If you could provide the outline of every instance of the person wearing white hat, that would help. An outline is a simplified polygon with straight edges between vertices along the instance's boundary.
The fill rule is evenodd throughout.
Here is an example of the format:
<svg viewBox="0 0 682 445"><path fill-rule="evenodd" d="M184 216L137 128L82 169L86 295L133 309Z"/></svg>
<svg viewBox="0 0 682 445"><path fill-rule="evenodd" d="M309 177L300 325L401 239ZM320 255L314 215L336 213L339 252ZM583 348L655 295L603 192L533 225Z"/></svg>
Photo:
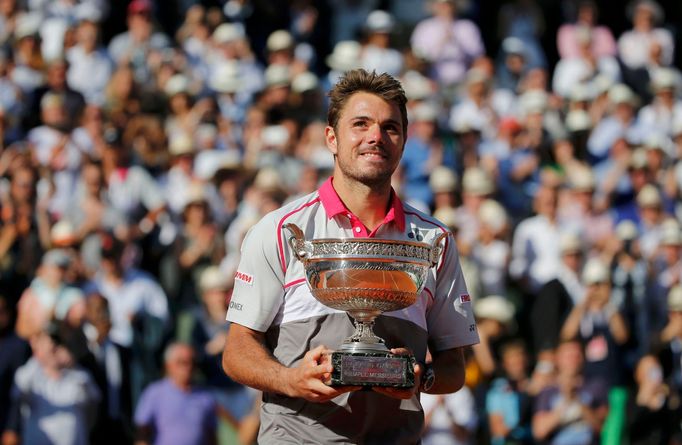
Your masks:
<svg viewBox="0 0 682 445"><path fill-rule="evenodd" d="M433 16L418 23L411 36L411 47L413 52L431 63L436 81L443 86L451 86L464 80L466 73L474 59L484 54L485 50L477 25L469 20L457 18L457 6L454 0L430 2Z"/></svg>
<svg viewBox="0 0 682 445"><path fill-rule="evenodd" d="M364 27L366 38L362 48L362 67L370 71L385 72L395 76L401 75L404 63L402 54L397 50L391 47L390 42L390 38L395 26L395 20L391 14L382 10L375 10L368 15Z"/></svg>
<svg viewBox="0 0 682 445"><path fill-rule="evenodd" d="M478 212L479 226L479 232L471 250L471 257L479 269L483 295L489 295L498 294L505 295L507 291L506 277L510 254L509 244L505 239L505 234L508 230L509 226L508 216L504 208L496 201L487 198L481 205Z"/></svg>
<svg viewBox="0 0 682 445"><path fill-rule="evenodd" d="M516 310L514 306L508 299L503 296L497 295L489 295L475 300L473 306L476 317L481 338L481 343L473 346L473 350L476 363L485 377L491 377L498 368L492 349L492 342L499 339L505 335L511 334L515 324L515 320Z"/></svg>
<svg viewBox="0 0 682 445"><path fill-rule="evenodd" d="M651 51L654 45L660 46L662 64L668 66L672 65L675 45L671 32L662 26L664 17L662 7L654 0L634 0L628 3L628 14L633 24L633 28L624 32L618 39L618 55L627 69L632 70L645 68L650 59Z"/></svg>
<svg viewBox="0 0 682 445"><path fill-rule="evenodd" d="M557 273L557 277L549 281L542 286L532 304L530 318L534 343L537 351L552 350L559 344L561 328L574 306L581 304L584 298L585 288L580 279L580 273L583 262L585 245L579 236L573 232L563 232L560 237L560 247L561 263Z"/></svg>
<svg viewBox="0 0 682 445"><path fill-rule="evenodd" d="M409 109L411 135L406 144L400 167L401 189L406 200L420 203L427 208L438 208L440 204L435 202L436 196L440 193L453 193L457 186L456 175L448 165L452 165L452 160L447 158L451 147L439 136L437 119L439 112L437 104L427 102L422 102Z"/></svg>
<svg viewBox="0 0 682 445"><path fill-rule="evenodd" d="M618 138L625 137L637 131L636 112L636 108L638 100L634 92L626 84L618 83L610 88L607 97L610 104L610 110L608 114L598 121L591 132L587 142L587 148L591 156L600 161L606 158L609 154L610 149Z"/></svg>
<svg viewBox="0 0 682 445"><path fill-rule="evenodd" d="M624 372L624 346L630 335L629 330L621 313L611 295L611 274L608 267L601 259L592 258L585 264L582 274L582 281L586 289L584 300L573 308L562 328L561 333L562 339L567 340L579 339L584 344L585 362L584 374L586 378L598 378L610 385L622 385L626 376Z"/></svg>
<svg viewBox="0 0 682 445"><path fill-rule="evenodd" d="M661 239L663 224L667 216L661 191L655 186L651 184L645 184L636 195L636 203L640 234L640 246L644 257L648 259L652 258L655 254L659 243Z"/></svg>
<svg viewBox="0 0 682 445"><path fill-rule="evenodd" d="M560 60L555 67L552 82L552 90L557 94L565 98L569 98L574 88L579 85L587 86L591 97L593 94L593 79L600 75L605 76L615 83L621 80L621 71L617 59L612 55L605 54L595 57L592 51L593 45L593 38L592 29L585 27L576 29L576 36L579 43L579 56Z"/></svg>
<svg viewBox="0 0 682 445"><path fill-rule="evenodd" d="M679 71L670 67L663 67L652 70L650 84L654 96L650 103L643 107L638 114L638 124L646 134L653 132L665 135L671 135L672 126L674 119L678 116L682 115L682 102L678 99L677 94L682 83L682 76Z"/></svg>
<svg viewBox="0 0 682 445"><path fill-rule="evenodd" d="M513 234L512 251L512 258L509 268L510 276L519 282L524 291L532 293L538 291L541 286L556 277L560 264L559 242L561 230L560 222L557 218L557 205L558 193L556 188L544 184L538 190L534 199L534 207L536 214L521 221L517 226Z"/></svg>
<svg viewBox="0 0 682 445"><path fill-rule="evenodd" d="M460 222L460 229L459 238L460 242L467 246L471 247L478 236L479 232L479 212L481 204L494 193L495 189L493 181L485 170L479 167L470 167L465 169L462 180L461 204L457 209Z"/></svg>

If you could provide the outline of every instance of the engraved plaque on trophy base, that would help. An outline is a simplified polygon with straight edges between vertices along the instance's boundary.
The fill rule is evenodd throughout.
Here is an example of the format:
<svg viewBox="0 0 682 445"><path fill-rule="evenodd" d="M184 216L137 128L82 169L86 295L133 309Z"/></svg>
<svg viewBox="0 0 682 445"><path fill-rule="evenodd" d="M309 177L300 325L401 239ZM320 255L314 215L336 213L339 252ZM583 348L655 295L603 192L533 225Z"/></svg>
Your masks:
<svg viewBox="0 0 682 445"><path fill-rule="evenodd" d="M341 352L337 351L330 354L333 370L330 381L326 382L329 386L351 386L407 388L412 388L415 383L414 367L415 361L414 356L402 356L393 354L389 352Z"/></svg>

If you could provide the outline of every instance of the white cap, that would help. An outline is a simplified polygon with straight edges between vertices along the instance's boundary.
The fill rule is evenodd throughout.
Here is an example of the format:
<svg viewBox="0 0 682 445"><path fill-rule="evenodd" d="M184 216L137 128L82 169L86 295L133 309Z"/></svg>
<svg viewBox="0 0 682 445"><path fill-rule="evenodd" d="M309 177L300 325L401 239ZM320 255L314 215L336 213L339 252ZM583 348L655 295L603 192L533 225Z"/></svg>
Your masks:
<svg viewBox="0 0 682 445"><path fill-rule="evenodd" d="M261 135L261 139L263 143L267 146L274 147L280 147L287 143L290 137L289 131L286 126L280 125L270 125L262 129Z"/></svg>
<svg viewBox="0 0 682 445"><path fill-rule="evenodd" d="M515 313L515 309L512 303L507 299L498 295L491 295L476 301L474 305L474 313L477 318L495 320L506 325L513 321Z"/></svg>
<svg viewBox="0 0 682 445"><path fill-rule="evenodd" d="M582 243L580 237L574 232L565 232L560 235L559 246L561 254L564 255L567 253L580 252L582 251Z"/></svg>
<svg viewBox="0 0 682 445"><path fill-rule="evenodd" d="M436 209L433 215L433 217L440 221L450 229L459 227L460 219L458 215L457 210L451 207L441 207Z"/></svg>
<svg viewBox="0 0 682 445"><path fill-rule="evenodd" d="M432 170L429 180L430 187L433 193L448 193L455 192L457 188L457 176L453 170L444 166L437 166Z"/></svg>
<svg viewBox="0 0 682 445"><path fill-rule="evenodd" d="M624 220L617 224L615 228L615 232L618 238L624 241L630 241L635 239L638 237L639 233L638 229L635 223L630 220Z"/></svg>
<svg viewBox="0 0 682 445"><path fill-rule="evenodd" d="M267 40L266 45L268 51L272 52L284 50L292 48L294 45L294 40L292 34L285 30L276 30L270 34Z"/></svg>
<svg viewBox="0 0 682 445"><path fill-rule="evenodd" d="M179 74L175 74L168 79L165 85L164 92L165 90L166 95L170 97L180 93L184 93L188 92L189 85L189 81L185 75Z"/></svg>
<svg viewBox="0 0 682 445"><path fill-rule="evenodd" d="M491 80L490 76L487 72L482 69L478 68L472 68L466 73L466 77L465 81L466 85L476 84L477 83L486 83Z"/></svg>
<svg viewBox="0 0 682 445"><path fill-rule="evenodd" d="M476 167L469 167L464 171L462 186L464 192L476 195L487 195L493 193L494 189L494 185L486 172L480 168Z"/></svg>
<svg viewBox="0 0 682 445"><path fill-rule="evenodd" d="M240 24L232 23L223 23L217 27L212 34L212 38L216 43L221 44L232 42L244 38L244 32L243 28Z"/></svg>
<svg viewBox="0 0 682 445"><path fill-rule="evenodd" d="M670 290L668 294L667 305L669 311L673 311L678 312L682 311L682 286L678 285L674 285Z"/></svg>
<svg viewBox="0 0 682 445"><path fill-rule="evenodd" d="M199 281L199 287L203 293L210 290L227 290L233 285L233 279L229 277L229 275L225 273L217 266L209 266L201 273Z"/></svg>
<svg viewBox="0 0 682 445"><path fill-rule="evenodd" d="M525 115L537 113L543 113L546 109L548 105L548 94L542 90L534 89L524 92L519 98L519 107L521 112Z"/></svg>
<svg viewBox="0 0 682 445"><path fill-rule="evenodd" d="M594 97L593 91L591 89L588 85L581 83L577 83L570 89L569 96L570 101L575 102L591 101Z"/></svg>
<svg viewBox="0 0 682 445"><path fill-rule="evenodd" d="M272 87L285 86L290 85L291 81L291 76L289 67L284 65L274 64L267 67L265 71L265 82L268 87Z"/></svg>
<svg viewBox="0 0 682 445"><path fill-rule="evenodd" d="M42 23L42 18L40 14L36 13L26 13L19 16L16 20L14 31L14 37L18 40L27 37L36 35L39 31Z"/></svg>
<svg viewBox="0 0 682 445"><path fill-rule="evenodd" d="M282 180L280 175L278 171L271 167L266 167L260 169L254 181L254 185L259 189L265 191L282 190Z"/></svg>
<svg viewBox="0 0 682 445"><path fill-rule="evenodd" d="M526 55L525 47L524 42L519 38L514 36L505 38L502 42L502 47L503 51L507 54L514 54L522 56Z"/></svg>
<svg viewBox="0 0 682 445"><path fill-rule="evenodd" d="M650 150L660 150L667 155L672 151L672 141L665 135L658 132L652 132L646 136L643 142L643 148Z"/></svg>
<svg viewBox="0 0 682 445"><path fill-rule="evenodd" d="M319 85L319 81L316 75L309 71L305 71L295 76L292 81L291 85L292 91L298 93L302 93L313 90L317 89Z"/></svg>
<svg viewBox="0 0 682 445"><path fill-rule="evenodd" d="M178 134L171 138L169 145L169 153L173 156L182 156L182 155L194 153L195 149L194 144L192 139L189 135L182 133L183 134Z"/></svg>
<svg viewBox="0 0 682 445"><path fill-rule="evenodd" d="M565 122L566 127L569 131L574 132L583 131L588 130L592 128L592 122L590 117L587 111L580 109L574 109L569 112L566 117Z"/></svg>
<svg viewBox="0 0 682 445"><path fill-rule="evenodd" d="M423 100L428 98L433 95L433 86L431 80L421 74L418 71L410 70L403 75L402 79L402 83L406 96L410 101L417 100Z"/></svg>
<svg viewBox="0 0 682 445"><path fill-rule="evenodd" d="M646 184L640 191L637 195L636 200L637 204L641 207L659 207L662 202L661 196L659 190L654 186L650 184Z"/></svg>
<svg viewBox="0 0 682 445"><path fill-rule="evenodd" d="M58 246L62 246L69 245L76 241L76 235L74 226L69 221L62 219L54 224L50 232L50 238L53 245Z"/></svg>
<svg viewBox="0 0 682 445"><path fill-rule="evenodd" d="M647 155L645 149L639 148L633 151L630 158L629 167L635 169L639 169L646 168L648 165Z"/></svg>
<svg viewBox="0 0 682 445"><path fill-rule="evenodd" d="M243 85L239 70L238 62L230 60L219 63L212 72L209 81L209 87L219 93L236 93Z"/></svg>
<svg viewBox="0 0 682 445"><path fill-rule="evenodd" d="M388 13L382 10L376 10L368 14L365 24L365 28L370 32L379 33L391 33L395 25L395 22L392 16Z"/></svg>
<svg viewBox="0 0 682 445"><path fill-rule="evenodd" d="M571 189L578 191L590 191L594 190L595 186L595 180L594 175L591 169L587 167L580 167L569 170L568 174L568 178Z"/></svg>
<svg viewBox="0 0 682 445"><path fill-rule="evenodd" d="M675 71L670 68L657 68L653 73L651 77L651 86L654 91L655 92L663 90L674 89L678 86L678 77Z"/></svg>
<svg viewBox="0 0 682 445"><path fill-rule="evenodd" d="M680 231L679 223L678 225L674 219L672 222L666 226L662 225L661 230L661 236L659 244L662 246L678 246L682 245L682 234Z"/></svg>
<svg viewBox="0 0 682 445"><path fill-rule="evenodd" d="M438 115L438 109L436 105L432 103L428 102L421 102L412 109L410 119L415 121L419 121L436 122Z"/></svg>
<svg viewBox="0 0 682 445"><path fill-rule="evenodd" d="M610 273L606 265L598 258L593 258L588 260L584 267L582 274L582 280L585 285L588 285L600 283L607 283L610 279Z"/></svg>
<svg viewBox="0 0 682 445"><path fill-rule="evenodd" d="M615 105L618 104L626 103L634 106L637 101L636 97L634 93L627 85L623 84L616 84L609 89L608 98L611 103Z"/></svg>
<svg viewBox="0 0 682 445"><path fill-rule="evenodd" d="M192 183L187 190L185 196L183 207L185 207L192 203L203 202L207 201L207 193L205 187L200 183Z"/></svg>
<svg viewBox="0 0 682 445"><path fill-rule="evenodd" d="M358 68L361 66L361 45L355 41L340 41L335 46L332 53L326 58L327 65L334 70L343 72Z"/></svg>
<svg viewBox="0 0 682 445"><path fill-rule="evenodd" d="M506 211L503 206L496 201L491 199L487 199L479 206L478 216L481 223L496 232L498 232L505 228L508 222L508 216Z"/></svg>

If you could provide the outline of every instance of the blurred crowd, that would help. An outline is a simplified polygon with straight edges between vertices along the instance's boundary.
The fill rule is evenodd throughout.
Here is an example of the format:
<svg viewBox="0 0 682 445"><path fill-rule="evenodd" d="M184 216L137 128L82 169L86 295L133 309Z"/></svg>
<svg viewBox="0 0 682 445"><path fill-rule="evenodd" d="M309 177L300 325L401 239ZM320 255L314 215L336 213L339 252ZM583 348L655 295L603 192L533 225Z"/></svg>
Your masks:
<svg viewBox="0 0 682 445"><path fill-rule="evenodd" d="M3 444L252 443L258 427L259 393L230 381L222 372L220 359L228 327L225 317L243 236L263 215L294 198L313 192L330 174L334 160L323 143L328 91L344 71L361 67L398 76L409 99L408 142L393 186L405 202L434 215L454 231L482 342L467 351L467 383L460 392L443 396L422 395L426 421L424 444L682 444L682 110L680 72L675 63L677 26L655 0L634 0L619 11L628 28L619 33L600 20L599 4L589 0L561 1L561 25L551 29L541 1L511 0L492 12L474 0L345 0L270 2L251 0L208 1L0 0L0 427ZM493 13L498 19L496 29L482 29L482 19ZM180 18L168 27L169 8Z"/></svg>

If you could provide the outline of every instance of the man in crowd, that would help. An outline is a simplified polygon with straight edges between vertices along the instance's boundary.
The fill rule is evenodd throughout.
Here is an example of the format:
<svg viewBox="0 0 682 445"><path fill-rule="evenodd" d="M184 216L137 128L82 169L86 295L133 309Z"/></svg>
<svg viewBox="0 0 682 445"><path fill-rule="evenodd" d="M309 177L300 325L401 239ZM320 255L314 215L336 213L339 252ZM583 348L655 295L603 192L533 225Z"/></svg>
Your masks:
<svg viewBox="0 0 682 445"><path fill-rule="evenodd" d="M233 295L227 317L232 322L223 356L224 370L235 380L264 391L259 441L264 443L285 441L391 443L418 442L423 428L423 413L418 401L418 391L435 394L454 392L462 386L464 378L463 347L478 341L469 299L451 235L444 241L444 251L438 267L430 270L424 291L410 309L388 313L377 320L377 331L394 353L412 352L419 363L415 367L415 387L406 389L382 388L359 392L357 387L330 387L323 382L333 368L324 358L326 352L352 333L354 327L345 313L328 308L315 300L305 283L303 267L283 241L282 224L294 223L313 238L370 237L408 241L418 236L426 242L432 241L445 230L436 220L402 203L391 187L391 176L399 164L405 143L407 124L406 99L401 85L391 76L359 69L347 72L331 91L327 126L325 130L326 145L335 158L333 176L316 191L269 214L251 229L244 242ZM433 358L430 364L425 363L427 347Z"/></svg>

